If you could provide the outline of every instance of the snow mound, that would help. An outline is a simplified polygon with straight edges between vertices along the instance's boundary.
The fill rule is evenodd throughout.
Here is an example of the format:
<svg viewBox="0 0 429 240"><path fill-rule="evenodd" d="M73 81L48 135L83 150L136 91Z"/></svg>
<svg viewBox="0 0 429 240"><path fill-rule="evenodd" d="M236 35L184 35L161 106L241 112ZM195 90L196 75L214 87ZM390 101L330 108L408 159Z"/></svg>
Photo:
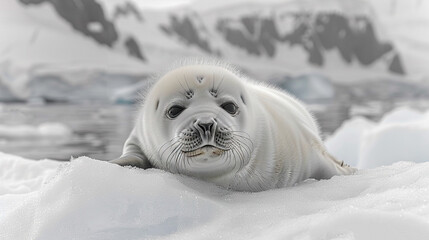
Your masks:
<svg viewBox="0 0 429 240"><path fill-rule="evenodd" d="M153 236L162 236L182 230L191 229L212 219L219 207L217 203L192 188L197 182L188 180L187 184L181 183L182 178L157 170L130 169L100 161L97 161L84 157L75 160L68 166L60 169L54 178L40 190L28 196L22 204L12 211L8 211L4 218L0 218L0 226L4 226L12 231L0 234L0 239L132 239ZM213 186L205 186L204 191L215 188L215 193L217 188ZM29 229L23 232L20 226Z"/></svg>
<svg viewBox="0 0 429 240"><path fill-rule="evenodd" d="M54 122L48 123L43 123L37 126L27 125L0 125L0 139L4 138L8 139L29 138L49 138L66 137L72 135L72 130L67 126L61 123Z"/></svg>
<svg viewBox="0 0 429 240"><path fill-rule="evenodd" d="M158 239L391 239L423 239L429 235L429 163L418 163L404 162L368 170L362 170L351 176L338 176L322 181L308 180L294 187L255 193L232 192L202 181L153 169L146 170L123 167L82 157L71 162L62 164L51 161L36 162L0 153L0 182L5 190L0 193L0 240L19 239ZM9 186L23 182L29 187L24 191L17 191ZM12 181L10 176L16 174Z"/></svg>
<svg viewBox="0 0 429 240"><path fill-rule="evenodd" d="M339 159L359 168L371 168L391 164L400 161L423 162L429 161L429 149L427 144L429 141L429 111L422 113L412 109L406 108L399 108L385 115L378 123L374 123L364 118L359 117L346 121L331 137L326 140L326 145L330 153Z"/></svg>
<svg viewBox="0 0 429 240"><path fill-rule="evenodd" d="M0 152L0 196L4 194L19 194L32 192L40 189L43 184L54 175L61 163L56 161L48 160L44 160L36 161L5 154Z"/></svg>

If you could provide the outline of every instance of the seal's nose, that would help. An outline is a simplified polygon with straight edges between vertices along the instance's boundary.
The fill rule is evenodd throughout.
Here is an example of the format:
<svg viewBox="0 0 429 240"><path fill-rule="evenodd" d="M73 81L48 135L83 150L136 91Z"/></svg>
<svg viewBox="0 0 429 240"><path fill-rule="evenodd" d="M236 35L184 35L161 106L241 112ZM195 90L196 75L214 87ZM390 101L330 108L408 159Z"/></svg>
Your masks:
<svg viewBox="0 0 429 240"><path fill-rule="evenodd" d="M194 125L195 127L198 131L203 140L210 142L210 141L214 140L214 137L216 129L217 123L215 119L213 118L209 118L211 119L199 119L194 122Z"/></svg>
<svg viewBox="0 0 429 240"><path fill-rule="evenodd" d="M214 122L213 121L207 122L201 122L201 121L197 123L198 127L204 132L210 132L211 134L212 130L213 126L214 126Z"/></svg>

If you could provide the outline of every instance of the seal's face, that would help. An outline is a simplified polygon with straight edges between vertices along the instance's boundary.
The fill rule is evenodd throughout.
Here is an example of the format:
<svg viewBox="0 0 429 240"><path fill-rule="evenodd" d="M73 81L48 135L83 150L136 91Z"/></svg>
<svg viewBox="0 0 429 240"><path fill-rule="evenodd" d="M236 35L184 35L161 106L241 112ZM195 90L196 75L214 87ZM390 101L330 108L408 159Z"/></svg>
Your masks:
<svg viewBox="0 0 429 240"><path fill-rule="evenodd" d="M222 68L216 68L212 66L190 66L180 68L163 76L152 89L145 105L154 109L154 114L152 119L154 128L153 132L160 135L155 145L158 155L160 167L172 172L176 172L204 178L210 178L224 175L238 170L247 164L251 156L252 148L252 138L249 132L248 120L252 113L248 111L247 93L242 85L243 81L232 73Z"/></svg>

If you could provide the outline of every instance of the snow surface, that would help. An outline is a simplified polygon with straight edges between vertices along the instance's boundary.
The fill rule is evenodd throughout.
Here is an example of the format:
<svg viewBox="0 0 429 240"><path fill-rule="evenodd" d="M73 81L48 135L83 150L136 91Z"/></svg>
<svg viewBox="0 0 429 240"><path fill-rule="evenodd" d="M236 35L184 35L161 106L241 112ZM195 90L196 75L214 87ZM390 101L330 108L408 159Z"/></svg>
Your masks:
<svg viewBox="0 0 429 240"><path fill-rule="evenodd" d="M377 123L361 117L354 118L345 122L331 137L326 140L326 145L330 153L349 164L361 168L371 168L391 164L400 161L425 162L429 160L429 111L424 113L408 108L403 107L395 110L387 114Z"/></svg>
<svg viewBox="0 0 429 240"><path fill-rule="evenodd" d="M425 239L429 234L429 163L398 162L388 166L359 170L356 174L348 176L336 176L328 180L308 180L293 187L256 193L232 192L202 181L153 169L146 170L123 167L84 157L65 163L48 160L36 161L0 153L0 240L17 239L177 239L391 239ZM371 123L362 119L351 120L338 130L327 143L336 151L334 144L351 139L350 146L363 145L357 150L348 146L349 155L369 156L378 157L376 165L386 164L383 158L389 155L399 155L389 161L417 159L398 154L403 149L398 145L392 146L393 138L403 139L407 147L420 145L424 138L416 138L416 129L427 127L429 113L422 113L409 109L400 109L386 115L379 123ZM412 156L420 154L419 160L428 159L427 150L416 147L407 152ZM354 138L364 140L365 144L358 142ZM382 150L388 155L379 154Z"/></svg>

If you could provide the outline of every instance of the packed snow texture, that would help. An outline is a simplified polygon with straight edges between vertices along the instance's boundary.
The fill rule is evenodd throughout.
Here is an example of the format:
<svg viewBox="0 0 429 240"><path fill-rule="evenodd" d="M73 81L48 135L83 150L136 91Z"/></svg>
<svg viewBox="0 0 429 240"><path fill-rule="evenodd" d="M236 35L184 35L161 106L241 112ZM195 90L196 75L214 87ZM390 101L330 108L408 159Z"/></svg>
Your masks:
<svg viewBox="0 0 429 240"><path fill-rule="evenodd" d="M202 181L153 169L145 170L118 166L84 157L77 158L68 164L47 160L35 161L0 153L0 240L17 239L156 239L398 239L426 239L429 234L429 163L398 162L388 166L359 170L356 174L347 176L336 176L328 180L308 180L293 187L255 193L233 192ZM419 161L427 156L423 149L418 149L425 137L417 138L416 129L420 129L428 115L407 109L402 109L390 113L378 123L369 123L361 119L353 120L346 124L329 140L331 144L336 141L352 139L351 145L369 145L358 149L346 148L352 156L358 153L361 161L363 156L382 157L398 155L393 161L402 156L407 160L415 160L406 154L399 154L402 148L397 145L391 145L398 136L409 146L416 147L404 153L415 152L420 155ZM381 157L374 165L387 164ZM356 142L356 137L365 143ZM383 151L390 152L383 155Z"/></svg>
<svg viewBox="0 0 429 240"><path fill-rule="evenodd" d="M326 141L326 145L330 153L349 164L361 168L371 168L391 164L400 161L425 162L429 160L429 150L428 146L429 140L429 111L424 113L408 108L399 108L387 114L377 123L371 121L367 119L358 117L347 121Z"/></svg>

